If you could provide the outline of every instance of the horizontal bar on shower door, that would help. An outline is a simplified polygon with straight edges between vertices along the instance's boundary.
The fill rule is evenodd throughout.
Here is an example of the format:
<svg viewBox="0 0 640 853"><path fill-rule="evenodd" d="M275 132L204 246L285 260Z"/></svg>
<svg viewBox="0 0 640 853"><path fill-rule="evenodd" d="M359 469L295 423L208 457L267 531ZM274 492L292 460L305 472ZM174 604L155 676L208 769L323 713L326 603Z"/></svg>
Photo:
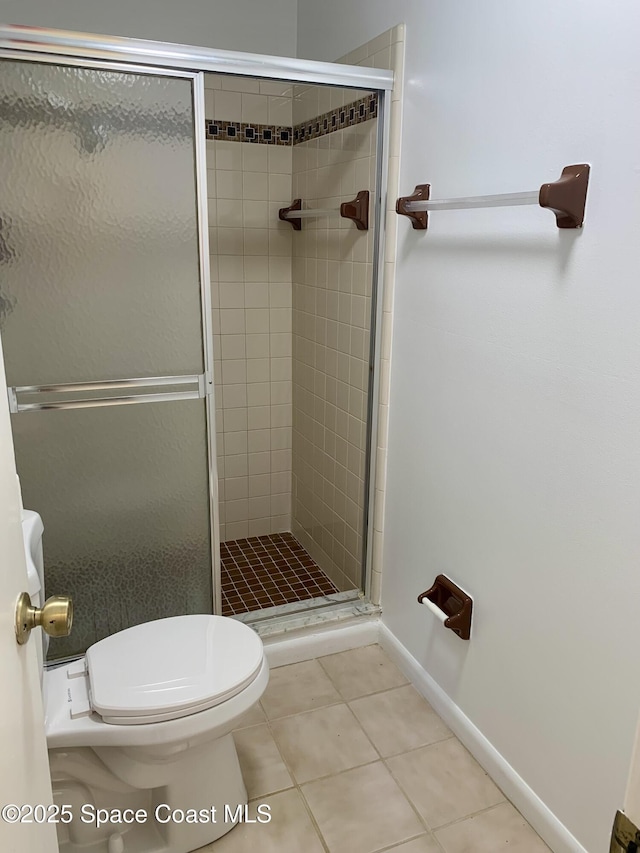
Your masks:
<svg viewBox="0 0 640 853"><path fill-rule="evenodd" d="M203 379L203 374L195 374L191 375L182 375L105 380L74 383L63 383L42 385L14 386L13 390L16 394L23 393L45 393L80 392L98 390L104 390L124 388L184 385L195 385L199 387Z"/></svg>
<svg viewBox="0 0 640 853"><path fill-rule="evenodd" d="M62 409L87 408L175 400L183 400L204 398L209 393L204 374L150 377L70 383L8 387L8 392L10 412L14 414L22 412ZM19 394L45 395L106 390L148 388L163 388L174 386L190 386L194 387L182 390L153 393L132 394L124 396L86 398L81 400L53 400L21 402L18 398Z"/></svg>
<svg viewBox="0 0 640 853"><path fill-rule="evenodd" d="M62 410L93 408L148 403L198 399L202 399L205 395L198 390L148 394L114 397L98 398L83 400L73 400L56 402L36 403L16 403L12 413L19 413L31 411Z"/></svg>

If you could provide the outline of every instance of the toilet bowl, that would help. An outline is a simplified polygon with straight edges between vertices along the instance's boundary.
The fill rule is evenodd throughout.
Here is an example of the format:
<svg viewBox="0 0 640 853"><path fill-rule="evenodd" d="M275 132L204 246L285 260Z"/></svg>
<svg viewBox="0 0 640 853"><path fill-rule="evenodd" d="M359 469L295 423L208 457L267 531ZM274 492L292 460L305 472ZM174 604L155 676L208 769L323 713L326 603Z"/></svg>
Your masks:
<svg viewBox="0 0 640 853"><path fill-rule="evenodd" d="M187 853L219 838L243 818L247 796L231 732L240 717L257 702L268 684L269 671L261 640L254 631L238 621L222 616L190 615L157 620L123 630L92 645L82 660L41 670L47 740L55 803L66 818L57 825L60 853ZM42 523L36 513L25 511L23 521L32 602L43 598L42 559Z"/></svg>

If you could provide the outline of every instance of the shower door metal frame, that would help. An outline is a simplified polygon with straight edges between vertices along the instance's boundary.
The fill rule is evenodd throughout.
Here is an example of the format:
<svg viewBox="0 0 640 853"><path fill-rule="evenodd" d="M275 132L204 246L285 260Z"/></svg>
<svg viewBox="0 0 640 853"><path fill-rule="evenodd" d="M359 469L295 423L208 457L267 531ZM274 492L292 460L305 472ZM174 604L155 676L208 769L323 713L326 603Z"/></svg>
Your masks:
<svg viewBox="0 0 640 853"><path fill-rule="evenodd" d="M31 411L137 404L202 398L205 403L206 436L208 467L208 482L212 587L212 612L219 612L221 604L219 529L217 512L218 490L215 445L215 412L213 355L213 324L209 257L204 96L204 76L202 72L133 64L117 63L57 54L50 52L43 54L0 48L0 60L89 68L160 77L171 77L191 81L194 130L195 199L198 237L202 345L204 373L200 375L187 375L133 378L40 386L21 386L8 389L10 412L15 413ZM194 389L135 395L131 394L93 399L20 403L16 397L20 392L34 395L50 393L87 392L98 390L130 389L158 386L170 386L196 385Z"/></svg>
<svg viewBox="0 0 640 853"><path fill-rule="evenodd" d="M376 185L374 200L375 241L373 261L369 391L365 485L366 509L363 528L362 590L367 598L370 592L373 554L378 422L381 357L382 284L385 246L385 218L387 207L387 168L389 153L390 94L394 84L393 71L368 67L223 50L187 45L52 29L0 24L0 58L105 68L166 76L191 77L194 82L194 107L199 244L201 254L203 323L208 329L205 342L205 368L212 548L213 584L213 611L219 614L221 605L220 554L217 504L218 492L215 446L215 417L213 371L213 346L208 243L206 181L206 151L204 101L204 73L210 73L375 91L380 97L377 140Z"/></svg>

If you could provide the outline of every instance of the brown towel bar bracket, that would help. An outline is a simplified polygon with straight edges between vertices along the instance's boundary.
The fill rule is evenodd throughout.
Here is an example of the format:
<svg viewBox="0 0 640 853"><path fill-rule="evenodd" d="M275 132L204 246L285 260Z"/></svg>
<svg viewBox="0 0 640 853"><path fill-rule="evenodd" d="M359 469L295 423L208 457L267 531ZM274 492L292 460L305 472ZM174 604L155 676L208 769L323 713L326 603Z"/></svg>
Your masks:
<svg viewBox="0 0 640 853"><path fill-rule="evenodd" d="M590 171L590 164L576 164L563 167L561 176L557 181L543 184L538 191L446 199L430 199L430 184L418 184L412 195L398 198L396 205L396 213L409 217L414 230L428 230L428 213L442 210L482 208L508 206L538 205L551 210L555 214L558 227L575 229L583 226Z"/></svg>
<svg viewBox="0 0 640 853"><path fill-rule="evenodd" d="M351 201L343 202L340 207L340 215L351 220L355 223L358 230L368 230L369 218L369 191L359 191L355 199Z"/></svg>
<svg viewBox="0 0 640 853"><path fill-rule="evenodd" d="M427 606L443 623L445 627L451 630L464 640L470 640L473 605L473 599L444 575L440 574L436 578L434 584L427 590L419 595L417 599L419 603Z"/></svg>
<svg viewBox="0 0 640 853"><path fill-rule="evenodd" d="M288 222L295 231L300 231L302 227L302 219L289 216L292 212L301 210L302 206L302 198L298 198L293 200L290 206L279 209L279 219Z"/></svg>
<svg viewBox="0 0 640 853"><path fill-rule="evenodd" d="M369 190L358 191L355 199L341 203L339 209L302 209L302 202L300 198L295 199L289 207L279 209L279 219L288 222L296 231L300 231L302 226L302 218L326 217L338 214L343 218L352 220L360 231L368 231L369 223Z"/></svg>

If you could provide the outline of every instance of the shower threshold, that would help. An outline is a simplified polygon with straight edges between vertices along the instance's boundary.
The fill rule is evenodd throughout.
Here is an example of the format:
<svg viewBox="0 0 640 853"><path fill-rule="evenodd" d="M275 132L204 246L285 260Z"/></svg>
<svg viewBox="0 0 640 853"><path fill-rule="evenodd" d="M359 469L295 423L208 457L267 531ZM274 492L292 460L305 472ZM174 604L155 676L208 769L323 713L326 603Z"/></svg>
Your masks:
<svg viewBox="0 0 640 853"><path fill-rule="evenodd" d="M381 607L372 604L359 590L350 590L299 602L276 606L257 611L240 614L232 617L252 627L263 639L269 637L351 619L365 616L370 617L381 613Z"/></svg>

